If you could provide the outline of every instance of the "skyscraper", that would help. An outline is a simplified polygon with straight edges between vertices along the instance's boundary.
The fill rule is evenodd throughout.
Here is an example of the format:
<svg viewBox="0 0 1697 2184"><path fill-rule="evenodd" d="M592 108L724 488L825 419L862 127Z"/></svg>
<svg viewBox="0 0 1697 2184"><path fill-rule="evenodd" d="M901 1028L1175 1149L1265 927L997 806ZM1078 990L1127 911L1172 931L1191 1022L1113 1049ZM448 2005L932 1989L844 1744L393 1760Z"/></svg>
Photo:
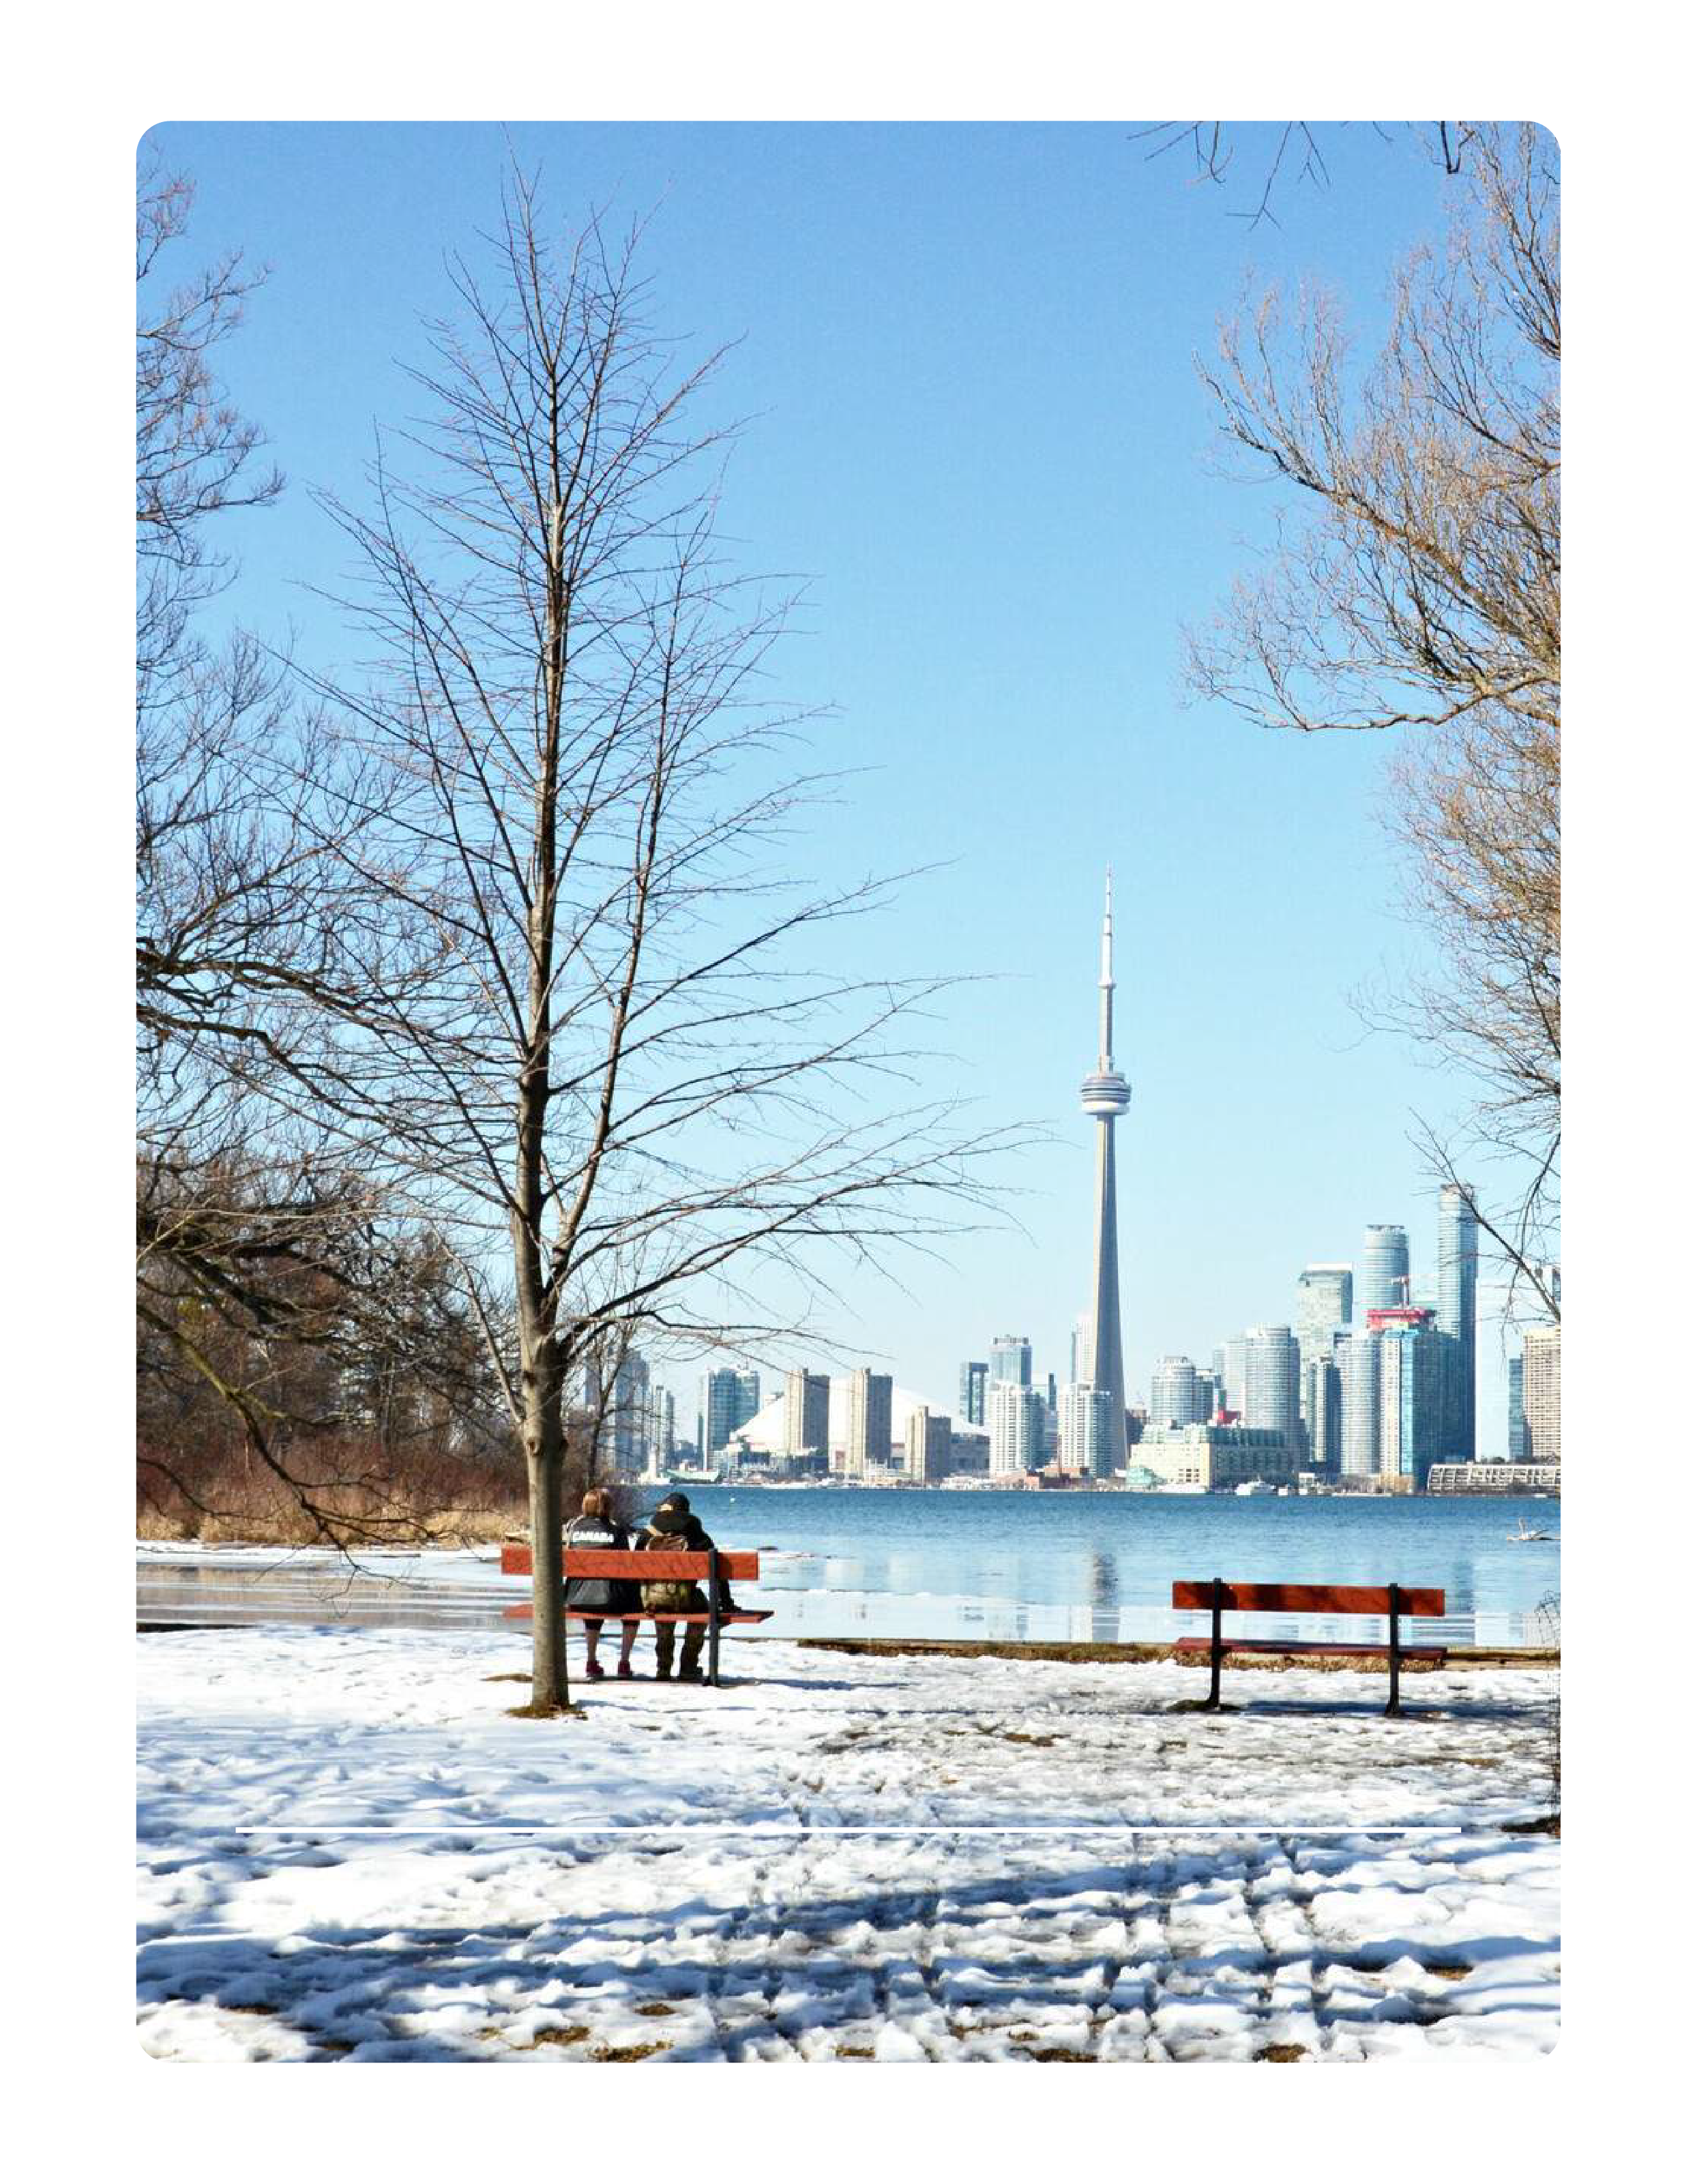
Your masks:
<svg viewBox="0 0 1697 2184"><path fill-rule="evenodd" d="M1288 1326L1266 1326L1248 1329L1244 1339L1245 1381L1243 1424L1248 1427L1281 1432L1294 1457L1301 1454L1299 1428L1299 1350Z"/></svg>
<svg viewBox="0 0 1697 2184"><path fill-rule="evenodd" d="M1356 1328L1337 1341L1336 1356L1340 1383L1341 1425L1340 1468L1344 1476L1367 1476L1379 1472L1379 1332L1372 1328Z"/></svg>
<svg viewBox="0 0 1697 2184"><path fill-rule="evenodd" d="M989 1475L1013 1478L1035 1468L1042 1460L1043 1407L1037 1390L1015 1382L993 1382L989 1390L988 1410L989 1437ZM1120 1433L1123 1442L1123 1418Z"/></svg>
<svg viewBox="0 0 1697 2184"><path fill-rule="evenodd" d="M1207 1422L1201 1408L1195 1365L1188 1357L1171 1356L1159 1359L1152 1379L1149 1417L1151 1426L1158 1427Z"/></svg>
<svg viewBox="0 0 1697 2184"><path fill-rule="evenodd" d="M1559 1323L1528 1327L1523 1335L1523 1402L1527 1435L1530 1443L1531 1460L1538 1464L1561 1462L1560 1402L1561 1329Z"/></svg>
<svg viewBox="0 0 1697 2184"><path fill-rule="evenodd" d="M1060 1396L1059 1412L1060 1436L1059 1454L1060 1469L1074 1475L1099 1477L1110 1471L1111 1398L1107 1390L1076 1384L1066 1388Z"/></svg>
<svg viewBox="0 0 1697 2184"><path fill-rule="evenodd" d="M1081 1383L1107 1390L1111 1399L1107 1469L1123 1470L1127 1459L1126 1405L1120 1313L1114 1125L1129 1105L1129 1086L1114 1067L1111 873L1110 870L1104 901L1099 984L1099 1054L1096 1071L1084 1079L1080 1094L1082 1108L1097 1123L1095 1252L1089 1350Z"/></svg>
<svg viewBox="0 0 1697 2184"><path fill-rule="evenodd" d="M988 1372L988 1363L981 1361L966 1361L961 1364L960 1379L960 1410L965 1424L982 1427L985 1424L985 1405Z"/></svg>
<svg viewBox="0 0 1697 2184"><path fill-rule="evenodd" d="M1360 1295L1357 1301L1363 1311L1404 1305L1408 1302L1407 1285L1410 1272L1407 1231L1399 1224L1372 1224L1365 1231L1362 1252Z"/></svg>
<svg viewBox="0 0 1697 2184"><path fill-rule="evenodd" d="M1516 1356L1507 1362L1507 1458L1511 1463L1527 1463L1531 1462L1531 1448L1524 1408L1524 1357Z"/></svg>
<svg viewBox="0 0 1697 2184"><path fill-rule="evenodd" d="M989 1379L991 1383L1002 1382L1024 1386L1032 1385L1032 1346L1027 1337L1007 1334L994 1337L990 1348Z"/></svg>
<svg viewBox="0 0 1697 2184"><path fill-rule="evenodd" d="M703 1376L698 1424L698 1457L704 1464L723 1450L738 1429L754 1417L760 1408L760 1385L759 1372L741 1373L729 1368L716 1369Z"/></svg>
<svg viewBox="0 0 1697 2184"><path fill-rule="evenodd" d="M911 1481L922 1484L941 1478L948 1468L951 1446L951 1420L947 1414L935 1413L924 1405L914 1405L909 1412L906 1429L905 1474Z"/></svg>
<svg viewBox="0 0 1697 2184"><path fill-rule="evenodd" d="M1438 1202L1437 1329L1440 1336L1444 1378L1440 1456L1447 1462L1471 1462L1476 1455L1476 1335L1477 1258L1477 1222L1470 1187L1447 1184L1440 1190Z"/></svg>
<svg viewBox="0 0 1697 2184"><path fill-rule="evenodd" d="M1310 1262L1298 1276L1296 1332L1304 1366L1322 1354L1329 1357L1333 1331L1351 1323L1353 1300L1353 1268L1343 1262Z"/></svg>
<svg viewBox="0 0 1697 2184"><path fill-rule="evenodd" d="M1244 1407L1246 1343L1243 1337L1227 1340L1217 1354L1220 1357L1224 1393L1222 1398L1223 1407L1241 1418Z"/></svg>
<svg viewBox="0 0 1697 2184"><path fill-rule="evenodd" d="M1401 1312L1388 1311L1377 1329L1379 1376L1379 1472L1410 1478L1423 1491L1433 1464L1443 1455L1442 1432L1446 1399L1446 1355L1449 1347L1427 1312L1412 1308Z"/></svg>
<svg viewBox="0 0 1697 2184"><path fill-rule="evenodd" d="M785 1452L790 1455L825 1455L829 1450L829 1376L797 1368L787 1373L785 1392Z"/></svg>
<svg viewBox="0 0 1697 2184"><path fill-rule="evenodd" d="M876 1373L865 1367L854 1369L849 1377L846 1472L850 1475L865 1477L886 1465L892 1451L892 1375Z"/></svg>

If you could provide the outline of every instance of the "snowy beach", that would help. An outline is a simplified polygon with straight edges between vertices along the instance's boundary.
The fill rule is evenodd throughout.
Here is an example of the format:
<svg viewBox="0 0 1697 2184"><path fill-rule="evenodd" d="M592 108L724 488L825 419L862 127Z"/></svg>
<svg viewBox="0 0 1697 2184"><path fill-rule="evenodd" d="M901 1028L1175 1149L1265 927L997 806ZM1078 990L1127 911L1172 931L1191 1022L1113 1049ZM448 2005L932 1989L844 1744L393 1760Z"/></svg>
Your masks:
<svg viewBox="0 0 1697 2184"><path fill-rule="evenodd" d="M528 1643L520 1632L268 1627L151 1633L140 1637L141 2040L170 2059L747 2060L1353 2060L1449 2051L1542 2053L1558 2032L1558 1842L1505 1830L1548 1812L1546 1671L1475 1669L1410 1677L1408 1720L1386 1722L1383 1674L1300 1669L1228 1674L1224 1716L1172 1711L1206 1683L1173 1665L853 1655L772 1640L726 1645L726 1689L576 1682L582 1721L517 1721Z"/></svg>

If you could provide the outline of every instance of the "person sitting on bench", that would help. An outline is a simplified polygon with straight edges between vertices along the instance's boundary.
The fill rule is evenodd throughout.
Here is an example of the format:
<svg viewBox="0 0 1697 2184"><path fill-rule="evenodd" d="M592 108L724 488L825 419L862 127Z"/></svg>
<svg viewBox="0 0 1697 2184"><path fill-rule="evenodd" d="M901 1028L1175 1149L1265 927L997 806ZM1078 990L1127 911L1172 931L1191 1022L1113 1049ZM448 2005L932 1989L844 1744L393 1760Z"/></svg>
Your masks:
<svg viewBox="0 0 1697 2184"><path fill-rule="evenodd" d="M659 1504L635 1543L637 1551L705 1553L714 1544L691 1509L687 1496L674 1491ZM643 1606L651 1612L708 1614L708 1602L698 1587L688 1580L666 1580L640 1584ZM686 1624L677 1680L696 1682L704 1680L699 1663L707 1634L702 1624ZM676 1629L670 1622L656 1621L656 1680L670 1680ZM735 1608L726 1583L720 1581L718 1606L723 1613Z"/></svg>
<svg viewBox="0 0 1697 2184"><path fill-rule="evenodd" d="M617 1673L620 1679L632 1679L632 1653L639 1627L641 1601L639 1587L627 1580L602 1578L571 1578L566 1582L565 1606L579 1611L604 1609L625 1619ZM610 1517L610 1497L604 1489L591 1487L582 1496L580 1515L564 1527L563 1539L565 1548L628 1550L633 1546L628 1531ZM585 1616L587 1676L600 1680L605 1674L596 1653L602 1623L598 1616Z"/></svg>

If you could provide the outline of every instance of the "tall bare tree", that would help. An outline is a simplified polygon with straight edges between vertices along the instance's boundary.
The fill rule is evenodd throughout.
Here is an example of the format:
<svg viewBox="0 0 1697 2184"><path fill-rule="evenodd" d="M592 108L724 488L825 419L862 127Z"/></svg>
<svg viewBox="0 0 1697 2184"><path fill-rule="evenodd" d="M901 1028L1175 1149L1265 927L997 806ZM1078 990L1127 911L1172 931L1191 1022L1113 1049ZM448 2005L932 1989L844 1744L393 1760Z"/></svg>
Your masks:
<svg viewBox="0 0 1697 2184"><path fill-rule="evenodd" d="M774 772L788 721L766 700L764 679L786 607L726 571L714 539L721 428L696 422L715 359L682 365L648 323L634 231L615 242L597 220L556 248L544 234L532 182L510 180L487 275L453 260L457 316L431 329L431 360L415 374L428 416L380 449L366 507L328 501L354 549L361 580L348 600L371 644L368 680L330 692L364 762L386 769L380 820L360 840L361 875L437 932L441 967L433 990L368 1017L358 1064L420 1212L453 1240L472 1301L498 1295L498 1245L510 1277L513 1350L492 1343L527 1467L535 1574L531 1712L551 1715L570 1702L558 1562L569 1383L613 1329L631 1338L748 1335L784 1315L760 1295L762 1275L792 1278L805 1246L826 1240L865 1256L958 1226L982 1159L1010 1140L953 1135L949 1102L890 1114L872 1095L903 1064L892 1031L931 992L856 972L810 974L798 951L809 933L870 907L870 886L810 899L784 878L781 851L819 784Z"/></svg>
<svg viewBox="0 0 1697 2184"><path fill-rule="evenodd" d="M1385 817L1403 861L1408 909L1435 943L1439 971L1377 1007L1477 1088L1462 1132L1420 1126L1434 1173L1449 1182L1477 1158L1503 1162L1503 1193L1468 1195L1514 1273L1555 1316L1560 1305L1542 1277L1557 1217L1560 1127L1560 237L1557 150L1537 127L1469 124L1459 204L1446 248L1422 249L1397 271L1390 336L1365 370L1355 368L1338 306L1325 295L1305 295L1290 322L1275 295L1223 330L1219 365L1203 371L1228 440L1294 494L1277 546L1210 628L1190 639L1189 677L1197 693L1227 701L1257 725L1305 733L1379 730L1399 733Z"/></svg>

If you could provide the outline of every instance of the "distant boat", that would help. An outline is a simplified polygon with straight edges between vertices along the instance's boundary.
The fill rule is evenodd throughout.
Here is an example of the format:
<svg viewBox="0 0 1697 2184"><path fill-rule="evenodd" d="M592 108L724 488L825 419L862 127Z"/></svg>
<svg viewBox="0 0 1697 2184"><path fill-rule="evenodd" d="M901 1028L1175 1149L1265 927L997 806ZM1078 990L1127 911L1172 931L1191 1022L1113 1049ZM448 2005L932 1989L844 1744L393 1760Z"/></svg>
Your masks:
<svg viewBox="0 0 1697 2184"><path fill-rule="evenodd" d="M1254 1496L1274 1495L1279 1490L1273 1484L1263 1480L1256 1479L1238 1484L1233 1490L1238 1496Z"/></svg>
<svg viewBox="0 0 1697 2184"><path fill-rule="evenodd" d="M1517 1529L1505 1536L1510 1543L1552 1542L1560 1536L1538 1529L1528 1528L1523 1516L1517 1518Z"/></svg>

